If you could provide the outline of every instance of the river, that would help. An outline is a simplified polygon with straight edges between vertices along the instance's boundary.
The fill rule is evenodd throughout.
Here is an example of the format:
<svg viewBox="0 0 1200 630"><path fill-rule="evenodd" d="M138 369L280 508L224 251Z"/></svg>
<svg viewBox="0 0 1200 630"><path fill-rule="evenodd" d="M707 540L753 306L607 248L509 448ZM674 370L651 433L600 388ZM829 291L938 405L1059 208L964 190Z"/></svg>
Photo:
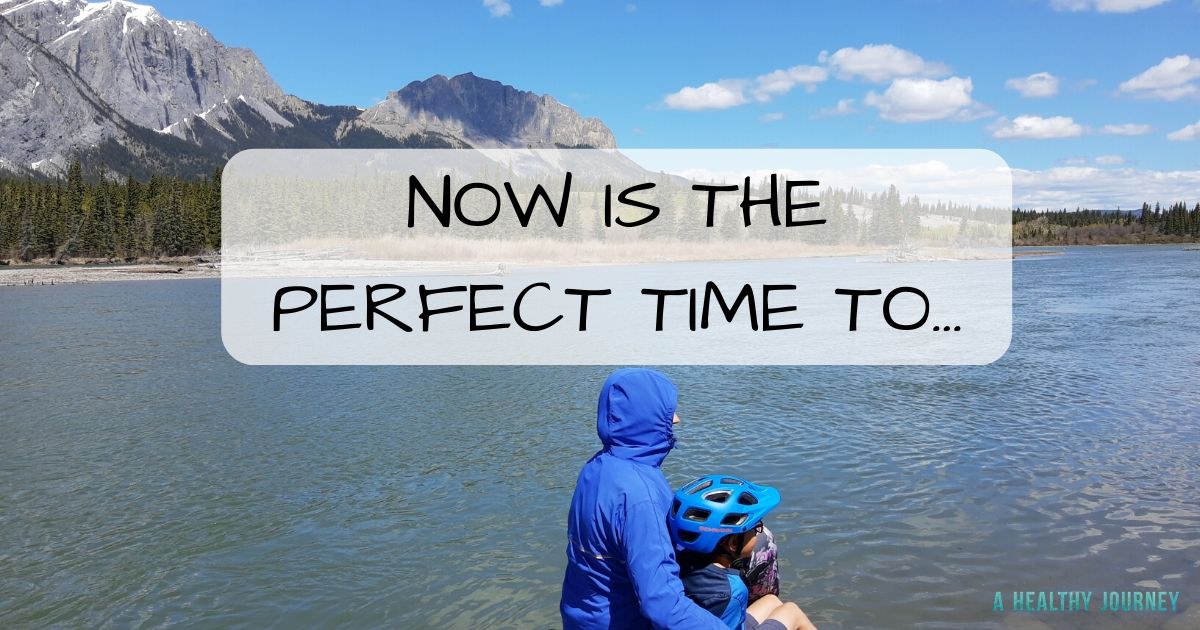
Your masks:
<svg viewBox="0 0 1200 630"><path fill-rule="evenodd" d="M363 627L555 627L564 558L566 512L577 470L595 449L595 394L610 368L249 367L230 359L220 341L218 280L185 280L0 288L0 627ZM821 628L994 627L1014 618L992 610L994 592L1022 591L1180 590L1180 610L1200 599L1200 253L1184 246L1080 248L1014 261L1014 334L1009 352L993 365L973 367L668 367L681 392L679 446L663 467L674 484L707 472L728 471L780 488L784 504L766 520L781 545L783 596L798 601ZM1159 627L1170 615L1042 614L1051 627Z"/></svg>

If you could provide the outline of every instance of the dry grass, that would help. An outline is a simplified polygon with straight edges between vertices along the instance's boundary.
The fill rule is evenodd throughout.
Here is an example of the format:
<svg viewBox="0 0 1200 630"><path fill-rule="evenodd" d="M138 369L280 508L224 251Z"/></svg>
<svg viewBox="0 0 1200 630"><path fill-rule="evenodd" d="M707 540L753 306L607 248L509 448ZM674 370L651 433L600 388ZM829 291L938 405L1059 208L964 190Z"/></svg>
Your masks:
<svg viewBox="0 0 1200 630"><path fill-rule="evenodd" d="M348 239L326 238L300 240L267 248L231 248L226 253L227 259L272 257L310 259L358 259L388 261L426 261L468 263L543 264L630 264L634 263L774 259L843 256L883 256L893 251L895 246L847 244L826 245L787 241L747 239L706 243L678 241L646 240L616 243L593 240L572 242L543 239L504 240L496 239L468 239L446 236L416 236L403 239L385 236L373 239ZM979 248L916 247L919 256L943 259L975 259L984 257Z"/></svg>

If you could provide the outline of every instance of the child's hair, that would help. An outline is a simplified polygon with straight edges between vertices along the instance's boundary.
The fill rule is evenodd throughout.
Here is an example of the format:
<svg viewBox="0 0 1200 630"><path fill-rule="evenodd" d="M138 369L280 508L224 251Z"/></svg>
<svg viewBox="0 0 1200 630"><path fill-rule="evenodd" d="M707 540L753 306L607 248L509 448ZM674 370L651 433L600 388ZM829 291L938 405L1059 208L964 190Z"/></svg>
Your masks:
<svg viewBox="0 0 1200 630"><path fill-rule="evenodd" d="M722 539L731 534L743 534L754 528L765 516L781 502L779 492L773 487L757 485L734 475L706 475L682 486L675 494L669 520L672 537L680 551L710 556Z"/></svg>

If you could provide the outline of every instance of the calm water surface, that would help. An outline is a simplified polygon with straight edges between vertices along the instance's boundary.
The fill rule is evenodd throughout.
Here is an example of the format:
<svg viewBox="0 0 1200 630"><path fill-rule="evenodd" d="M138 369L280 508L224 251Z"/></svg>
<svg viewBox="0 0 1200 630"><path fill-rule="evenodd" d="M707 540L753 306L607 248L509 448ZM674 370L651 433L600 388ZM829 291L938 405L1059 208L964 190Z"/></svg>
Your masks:
<svg viewBox="0 0 1200 630"><path fill-rule="evenodd" d="M596 448L593 404L607 368L275 368L242 366L228 357L220 343L217 281L158 281L0 289L0 627L327 626L554 627L564 558L565 512L579 467ZM784 597L798 600L822 628L996 627L1006 618L990 610L995 590L1182 590L1181 608L1200 600L1200 253L1180 247L1106 247L1015 261L1015 327L1011 351L994 365L978 367L832 368L667 368L682 390L680 446L664 466L674 484L704 472L726 469L781 488L785 503L768 521L781 543ZM1041 617L1053 627L1159 627L1167 616L1090 614Z"/></svg>

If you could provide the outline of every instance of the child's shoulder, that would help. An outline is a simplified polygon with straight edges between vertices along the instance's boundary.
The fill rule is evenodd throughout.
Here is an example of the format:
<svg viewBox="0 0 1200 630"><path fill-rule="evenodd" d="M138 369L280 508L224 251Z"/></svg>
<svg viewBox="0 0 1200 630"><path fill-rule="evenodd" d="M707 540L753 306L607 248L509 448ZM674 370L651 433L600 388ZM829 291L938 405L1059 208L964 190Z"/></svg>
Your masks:
<svg viewBox="0 0 1200 630"><path fill-rule="evenodd" d="M725 568L709 563L681 563L681 577L685 592L690 599L723 621L731 628L741 628L750 593L737 569Z"/></svg>
<svg viewBox="0 0 1200 630"><path fill-rule="evenodd" d="M707 603L727 602L731 600L740 600L744 602L748 599L748 591L737 569L726 568L707 562L680 562L681 571L680 576L687 594L694 600L703 600ZM741 590L746 592L739 597Z"/></svg>

